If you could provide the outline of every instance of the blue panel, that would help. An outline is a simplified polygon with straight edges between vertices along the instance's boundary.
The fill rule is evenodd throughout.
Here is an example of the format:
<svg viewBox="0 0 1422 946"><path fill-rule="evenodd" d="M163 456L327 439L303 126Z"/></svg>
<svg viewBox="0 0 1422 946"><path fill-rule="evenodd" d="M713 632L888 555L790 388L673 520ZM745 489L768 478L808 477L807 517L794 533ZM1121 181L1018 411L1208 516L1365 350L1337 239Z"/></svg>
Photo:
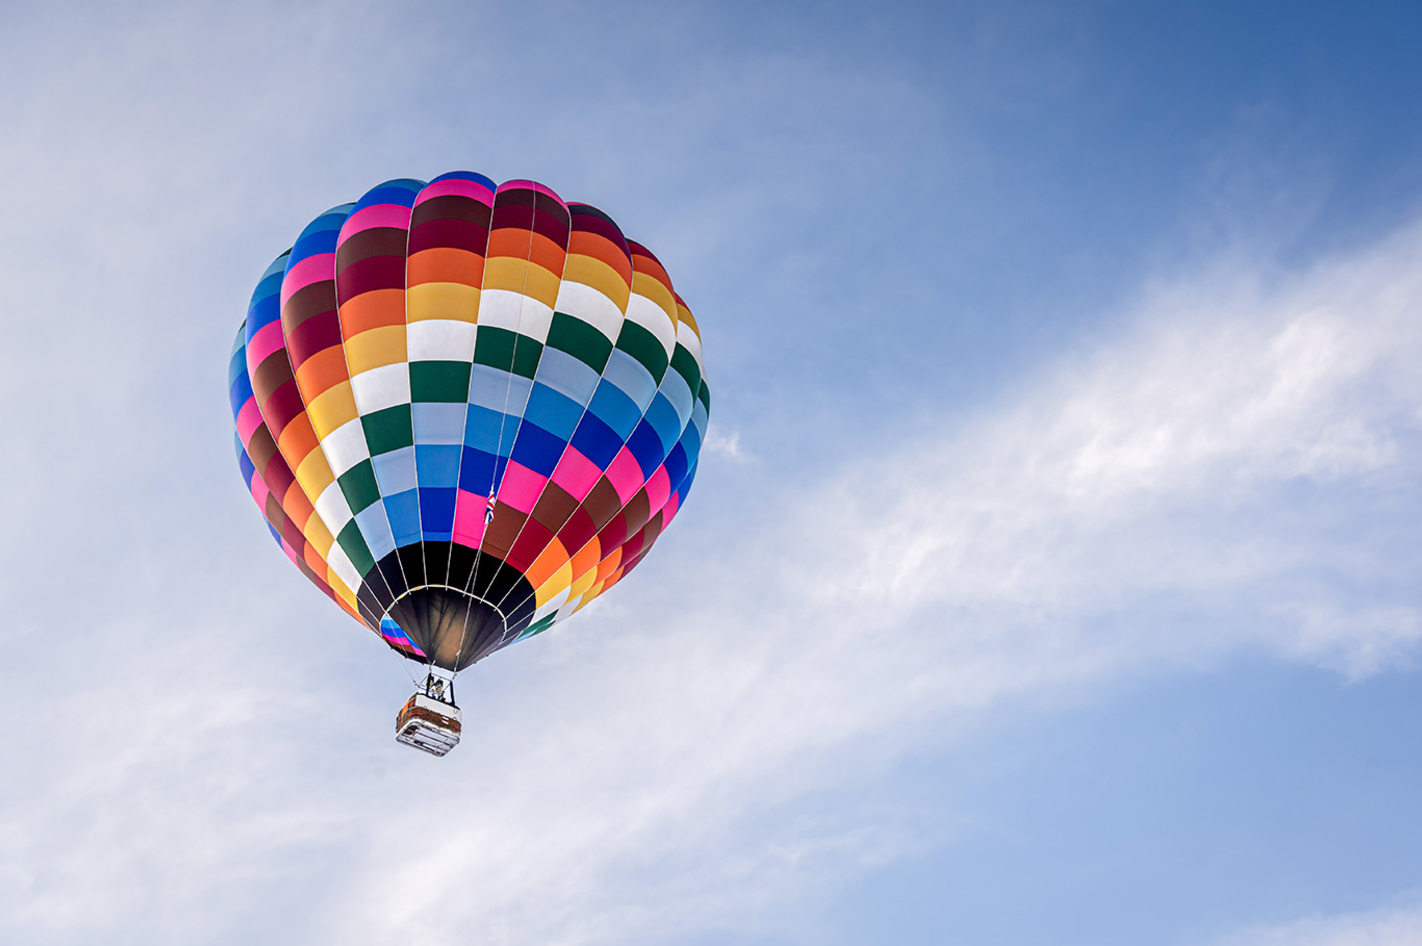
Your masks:
<svg viewBox="0 0 1422 946"><path fill-rule="evenodd" d="M671 451L664 461L672 488L675 489L676 485L684 478L690 465L684 446L678 443Z"/></svg>
<svg viewBox="0 0 1422 946"><path fill-rule="evenodd" d="M480 495L486 496L496 493L507 465L507 458L496 457L486 452L465 446L461 464L459 480L459 488Z"/></svg>
<svg viewBox="0 0 1422 946"><path fill-rule="evenodd" d="M543 429L537 425L525 420L521 426L512 459L530 469L544 476L550 476L566 448L567 441Z"/></svg>
<svg viewBox="0 0 1422 946"><path fill-rule="evenodd" d="M643 414L635 403L616 386L605 381L600 384L588 410L616 433L623 442L632 433Z"/></svg>
<svg viewBox="0 0 1422 946"><path fill-rule="evenodd" d="M627 446L642 471L644 480L650 477L660 465L665 455L665 450L660 439L653 428L644 420L637 428L627 442Z"/></svg>
<svg viewBox="0 0 1422 946"><path fill-rule="evenodd" d="M566 442L570 439L584 410L582 405L540 382L534 384L524 416L525 421L534 423Z"/></svg>
<svg viewBox="0 0 1422 946"><path fill-rule="evenodd" d="M626 441L594 415L590 413L583 416L571 444L596 465L605 470Z"/></svg>
<svg viewBox="0 0 1422 946"><path fill-rule="evenodd" d="M296 263L311 256L323 253L334 253L340 229L353 208L354 204L343 204L329 210L317 218L304 229L291 250L287 266L288 271Z"/></svg>
<svg viewBox="0 0 1422 946"><path fill-rule="evenodd" d="M416 463L420 488L439 487L455 487L458 480L460 460L462 451L460 445L428 445L422 444L415 447Z"/></svg>
<svg viewBox="0 0 1422 946"><path fill-rule="evenodd" d="M420 540L421 528L417 490L411 489L384 498L384 503L390 519L390 524L397 546L404 546Z"/></svg>
<svg viewBox="0 0 1422 946"><path fill-rule="evenodd" d="M382 204L393 204L409 207L413 206L416 195L425 186L423 182L410 179L396 179L377 185L360 198L354 206L353 213L371 206Z"/></svg>
<svg viewBox="0 0 1422 946"><path fill-rule="evenodd" d="M254 465L241 442L239 437L234 434L234 439L238 453L239 467L244 482L250 491L252 479L255 473L255 469Z"/></svg>
<svg viewBox="0 0 1422 946"><path fill-rule="evenodd" d="M650 423L663 443L663 449L668 450L677 442L685 426L670 403L660 392L647 411L645 420Z"/></svg>
<svg viewBox="0 0 1422 946"><path fill-rule="evenodd" d="M432 179L430 183L436 183L442 181L454 179L472 181L488 188L491 192L497 189L495 182L483 175L475 172L457 171L440 175Z"/></svg>
<svg viewBox="0 0 1422 946"><path fill-rule="evenodd" d="M447 541L451 539L457 492L456 488L433 488L421 487L418 491L419 504L423 539L427 541Z"/></svg>
<svg viewBox="0 0 1422 946"><path fill-rule="evenodd" d="M468 405L463 444L468 447L475 447L488 453L506 456L512 447L520 420L476 405Z"/></svg>

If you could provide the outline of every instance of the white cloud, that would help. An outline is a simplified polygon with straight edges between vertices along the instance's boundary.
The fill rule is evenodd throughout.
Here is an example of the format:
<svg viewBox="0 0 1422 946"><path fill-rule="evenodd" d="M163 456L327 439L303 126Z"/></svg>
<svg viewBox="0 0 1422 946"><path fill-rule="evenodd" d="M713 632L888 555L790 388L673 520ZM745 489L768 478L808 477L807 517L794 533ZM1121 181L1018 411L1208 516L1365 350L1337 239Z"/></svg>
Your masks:
<svg viewBox="0 0 1422 946"><path fill-rule="evenodd" d="M1307 918L1280 926L1255 928L1231 935L1219 941L1219 946L1413 946L1422 941L1422 909L1413 907Z"/></svg>

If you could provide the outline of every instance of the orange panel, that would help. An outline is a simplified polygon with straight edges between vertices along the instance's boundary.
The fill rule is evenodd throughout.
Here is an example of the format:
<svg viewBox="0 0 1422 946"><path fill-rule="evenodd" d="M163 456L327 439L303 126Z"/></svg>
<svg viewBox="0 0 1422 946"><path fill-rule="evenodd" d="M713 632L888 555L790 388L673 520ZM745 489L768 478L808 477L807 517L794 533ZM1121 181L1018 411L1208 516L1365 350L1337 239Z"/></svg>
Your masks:
<svg viewBox="0 0 1422 946"><path fill-rule="evenodd" d="M407 287L429 282L453 282L477 287L481 282L485 257L465 250L454 248L433 248L421 251L409 257L407 264Z"/></svg>

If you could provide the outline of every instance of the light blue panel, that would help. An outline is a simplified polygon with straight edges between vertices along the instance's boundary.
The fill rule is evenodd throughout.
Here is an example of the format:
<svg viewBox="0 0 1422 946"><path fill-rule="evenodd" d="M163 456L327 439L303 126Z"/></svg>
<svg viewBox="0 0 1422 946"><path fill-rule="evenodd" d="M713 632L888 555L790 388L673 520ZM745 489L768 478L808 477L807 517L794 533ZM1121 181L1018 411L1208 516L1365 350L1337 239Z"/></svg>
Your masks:
<svg viewBox="0 0 1422 946"><path fill-rule="evenodd" d="M415 488L417 484L414 447L404 447L397 450L375 456L370 460L383 498Z"/></svg>
<svg viewBox="0 0 1422 946"><path fill-rule="evenodd" d="M683 426L689 421L695 399L694 395L679 372L669 369L663 379L659 388L659 393L663 394L677 412Z"/></svg>
<svg viewBox="0 0 1422 946"><path fill-rule="evenodd" d="M355 516L357 527L377 562L396 547L383 502L375 502Z"/></svg>
<svg viewBox="0 0 1422 946"><path fill-rule="evenodd" d="M444 444L459 445L462 441L466 414L465 405L461 403L431 402L415 402L411 407L413 435L416 444Z"/></svg>
<svg viewBox="0 0 1422 946"><path fill-rule="evenodd" d="M621 349L614 349L603 372L603 380L615 384L642 412L650 404L657 391L657 382L640 362Z"/></svg>
<svg viewBox="0 0 1422 946"><path fill-rule="evenodd" d="M587 405L599 382L599 374L579 359L556 348L544 348L536 374L536 380L554 389L579 405Z"/></svg>
<svg viewBox="0 0 1422 946"><path fill-rule="evenodd" d="M468 403L480 406L495 411L521 416L533 381L528 378L485 365L475 364L472 368Z"/></svg>

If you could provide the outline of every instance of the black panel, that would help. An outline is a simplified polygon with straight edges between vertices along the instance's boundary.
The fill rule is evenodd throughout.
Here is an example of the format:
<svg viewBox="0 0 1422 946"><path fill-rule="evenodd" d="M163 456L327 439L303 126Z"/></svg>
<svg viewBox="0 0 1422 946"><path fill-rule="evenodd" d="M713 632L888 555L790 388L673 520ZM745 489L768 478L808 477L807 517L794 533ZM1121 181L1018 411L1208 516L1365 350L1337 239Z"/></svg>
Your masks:
<svg viewBox="0 0 1422 946"><path fill-rule="evenodd" d="M396 553L400 561L408 588L414 588L429 583L426 578L425 556L422 543L417 542L397 549Z"/></svg>
<svg viewBox="0 0 1422 946"><path fill-rule="evenodd" d="M383 578L393 597L397 598L410 587L406 582L400 560L398 550L389 553L377 563L376 569Z"/></svg>
<svg viewBox="0 0 1422 946"><path fill-rule="evenodd" d="M449 566L452 543L447 541L426 541L422 543L424 550L425 574L425 583L435 585L455 585L456 583L449 581ZM464 582L459 582L458 586L463 587Z"/></svg>

